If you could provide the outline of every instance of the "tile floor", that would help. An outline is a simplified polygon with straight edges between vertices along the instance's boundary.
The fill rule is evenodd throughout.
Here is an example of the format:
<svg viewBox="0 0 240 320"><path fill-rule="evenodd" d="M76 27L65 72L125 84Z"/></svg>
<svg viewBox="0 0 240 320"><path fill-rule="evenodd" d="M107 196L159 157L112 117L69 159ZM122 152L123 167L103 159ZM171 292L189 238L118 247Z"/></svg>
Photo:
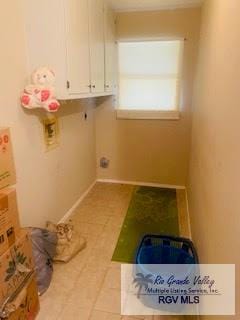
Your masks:
<svg viewBox="0 0 240 320"><path fill-rule="evenodd" d="M133 186L129 185L102 183L97 183L88 195L76 210L71 219L75 227L87 240L87 247L72 260L67 264L55 264L53 279L49 289L41 298L41 310L37 320L105 320L152 319L152 317L128 317L120 315L120 264L110 260L112 256L131 197ZM189 236L189 231L186 216L186 199L184 190L178 190L177 195L179 211L181 235ZM163 317L163 319L170 319L169 317ZM159 319L158 316L153 319ZM171 320L175 320L172 316Z"/></svg>

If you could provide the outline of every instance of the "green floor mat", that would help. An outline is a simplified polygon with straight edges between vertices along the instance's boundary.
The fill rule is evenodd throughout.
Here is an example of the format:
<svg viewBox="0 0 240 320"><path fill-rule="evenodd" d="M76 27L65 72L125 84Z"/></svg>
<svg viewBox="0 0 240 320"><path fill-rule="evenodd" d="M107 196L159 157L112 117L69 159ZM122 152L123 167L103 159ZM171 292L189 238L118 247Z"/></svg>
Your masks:
<svg viewBox="0 0 240 320"><path fill-rule="evenodd" d="M178 236L179 234L178 214L177 203L176 190L174 189L159 188L153 187L136 187L133 192L132 198L126 215L118 241L118 242L113 255L112 260L124 263L135 263L135 255L141 239L146 234L164 234Z"/></svg>

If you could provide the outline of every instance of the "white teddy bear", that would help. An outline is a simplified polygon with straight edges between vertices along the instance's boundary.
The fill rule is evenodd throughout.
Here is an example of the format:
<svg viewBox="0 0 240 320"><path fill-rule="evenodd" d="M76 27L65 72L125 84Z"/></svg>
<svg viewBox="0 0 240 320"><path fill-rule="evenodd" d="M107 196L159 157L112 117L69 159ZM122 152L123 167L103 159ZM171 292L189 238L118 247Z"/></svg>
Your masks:
<svg viewBox="0 0 240 320"><path fill-rule="evenodd" d="M55 76L54 72L50 69L46 67L42 67L33 72L32 79L32 84L26 86L22 95L21 100L22 106L28 109L42 108L49 112L55 112L59 109L60 105L58 101L56 100L55 95L54 85L55 81Z"/></svg>

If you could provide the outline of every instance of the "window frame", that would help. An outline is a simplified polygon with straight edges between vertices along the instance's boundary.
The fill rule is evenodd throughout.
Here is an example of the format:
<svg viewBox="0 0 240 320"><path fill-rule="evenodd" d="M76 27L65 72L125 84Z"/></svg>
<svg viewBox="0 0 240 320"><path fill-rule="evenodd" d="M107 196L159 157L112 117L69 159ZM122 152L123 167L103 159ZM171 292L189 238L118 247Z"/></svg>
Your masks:
<svg viewBox="0 0 240 320"><path fill-rule="evenodd" d="M119 43L137 42L160 41L181 41L181 46L179 56L180 54L179 75L179 84L177 92L176 102L176 109L172 110L157 110L151 109L147 110L129 109L124 109L120 108L119 103L119 74L120 76L119 67L119 56L118 59L118 66L117 70L118 74L118 90L116 102L117 102L116 107L116 113L117 119L137 119L141 120L146 119L152 120L156 119L169 120L179 120L180 118L181 110L180 112L181 106L180 106L182 87L183 77L184 55L185 43L186 39L183 37L157 37L151 38L119 38L117 42L117 54L119 51Z"/></svg>

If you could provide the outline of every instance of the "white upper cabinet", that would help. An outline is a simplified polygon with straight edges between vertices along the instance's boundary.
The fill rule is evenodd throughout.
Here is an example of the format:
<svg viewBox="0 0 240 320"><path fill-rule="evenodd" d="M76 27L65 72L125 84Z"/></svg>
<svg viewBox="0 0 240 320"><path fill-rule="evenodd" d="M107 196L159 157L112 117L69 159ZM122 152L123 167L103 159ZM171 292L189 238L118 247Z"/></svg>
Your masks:
<svg viewBox="0 0 240 320"><path fill-rule="evenodd" d="M68 90L69 94L90 93L90 70L89 66L90 62L89 51L89 30L88 26L89 22L87 11L88 13L88 0L65 0L66 34L66 39L67 71L67 81Z"/></svg>
<svg viewBox="0 0 240 320"><path fill-rule="evenodd" d="M92 92L100 93L98 92L104 92L104 9L103 0L89 0L89 24L90 46L90 59L91 81L91 88Z"/></svg>
<svg viewBox="0 0 240 320"><path fill-rule="evenodd" d="M24 6L23 11L25 15L25 32L27 51L28 72L30 76L35 69L41 66L47 66L53 69L56 75L56 92L59 99L63 99L68 96L67 87L66 62L66 52L65 29L65 25L64 2L61 0L43 0L39 1L35 0L23 0Z"/></svg>
<svg viewBox="0 0 240 320"><path fill-rule="evenodd" d="M105 91L108 92L112 92L116 90L117 84L117 54L116 31L116 19L115 14L111 8L107 5L105 5L104 16L104 26L105 48Z"/></svg>
<svg viewBox="0 0 240 320"><path fill-rule="evenodd" d="M46 65L54 70L57 79L56 86L57 98L64 100L108 95L112 93L112 77L113 63L110 43L115 41L113 25L109 25L110 19L104 21L104 6L105 0L43 0L39 1L35 0L24 0L24 7L26 27L26 39L28 60L29 74L31 74L35 68ZM104 38L109 42L106 46L104 42ZM109 86L106 93L106 86Z"/></svg>

